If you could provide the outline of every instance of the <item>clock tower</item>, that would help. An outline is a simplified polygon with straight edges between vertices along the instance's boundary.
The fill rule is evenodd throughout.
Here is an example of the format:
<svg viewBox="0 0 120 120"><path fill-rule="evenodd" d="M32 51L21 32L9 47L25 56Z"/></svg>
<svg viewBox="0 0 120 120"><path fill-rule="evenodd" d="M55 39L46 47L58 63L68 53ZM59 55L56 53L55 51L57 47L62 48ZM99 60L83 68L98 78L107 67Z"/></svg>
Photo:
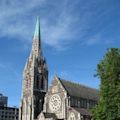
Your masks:
<svg viewBox="0 0 120 120"><path fill-rule="evenodd" d="M43 109L44 97L48 89L48 69L46 61L44 57L43 56L41 46L40 28L40 23L38 18L37 20L35 30L33 38L32 49L29 57L26 63L23 73L23 79L22 90L22 94L19 112L19 120L32 120L37 119L37 117Z"/></svg>

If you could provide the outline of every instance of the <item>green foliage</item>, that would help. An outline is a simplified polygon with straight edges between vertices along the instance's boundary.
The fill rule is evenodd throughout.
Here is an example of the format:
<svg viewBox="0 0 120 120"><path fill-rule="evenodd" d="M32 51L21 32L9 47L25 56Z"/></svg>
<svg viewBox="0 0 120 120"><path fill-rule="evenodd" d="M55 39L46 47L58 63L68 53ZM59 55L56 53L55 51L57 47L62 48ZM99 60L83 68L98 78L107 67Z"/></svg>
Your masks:
<svg viewBox="0 0 120 120"><path fill-rule="evenodd" d="M105 56L104 56L102 61L98 64L97 69L97 75L100 79L101 80L100 89L100 99L98 103L92 111L92 115L94 120L120 120L120 49L116 48L112 48L108 50Z"/></svg>

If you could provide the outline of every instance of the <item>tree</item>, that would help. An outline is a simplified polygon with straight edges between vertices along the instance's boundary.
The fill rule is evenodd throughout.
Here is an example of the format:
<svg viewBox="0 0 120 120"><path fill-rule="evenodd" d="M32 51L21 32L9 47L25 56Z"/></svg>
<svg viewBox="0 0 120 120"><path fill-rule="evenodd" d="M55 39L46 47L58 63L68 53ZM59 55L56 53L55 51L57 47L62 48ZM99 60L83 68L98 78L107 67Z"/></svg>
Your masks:
<svg viewBox="0 0 120 120"><path fill-rule="evenodd" d="M120 49L116 48L111 48L110 50L109 48L106 54L101 61L97 66L97 72L96 76L98 76L99 77L101 81L100 86L100 99L98 103L92 111L92 115L94 120L120 120Z"/></svg>

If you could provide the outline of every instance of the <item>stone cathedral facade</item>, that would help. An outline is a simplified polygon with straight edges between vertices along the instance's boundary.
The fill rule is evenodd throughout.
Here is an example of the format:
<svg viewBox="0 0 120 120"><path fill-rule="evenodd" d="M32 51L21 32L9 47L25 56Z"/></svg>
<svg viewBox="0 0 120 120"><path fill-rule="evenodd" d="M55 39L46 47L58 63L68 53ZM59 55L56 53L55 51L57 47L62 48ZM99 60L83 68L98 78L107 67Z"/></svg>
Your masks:
<svg viewBox="0 0 120 120"><path fill-rule="evenodd" d="M48 89L48 70L47 63L42 53L41 45L40 28L40 24L38 19L37 21L33 39L32 48L30 55L27 61L23 72L23 76L22 93L19 111L19 120L91 120L90 109L96 104L99 99L99 91L95 89L91 88L78 84L68 81L62 79L57 76L54 77L51 85Z"/></svg>

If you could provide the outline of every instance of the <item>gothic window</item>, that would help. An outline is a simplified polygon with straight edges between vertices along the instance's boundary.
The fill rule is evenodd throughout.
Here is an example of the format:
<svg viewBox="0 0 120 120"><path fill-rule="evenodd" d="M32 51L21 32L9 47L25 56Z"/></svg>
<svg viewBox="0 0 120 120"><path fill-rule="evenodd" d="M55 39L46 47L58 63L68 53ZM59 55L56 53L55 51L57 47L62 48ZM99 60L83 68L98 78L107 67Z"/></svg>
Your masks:
<svg viewBox="0 0 120 120"><path fill-rule="evenodd" d="M49 105L51 111L56 111L60 109L61 103L61 99L59 95L57 94L54 95L50 98Z"/></svg>
<svg viewBox="0 0 120 120"><path fill-rule="evenodd" d="M74 100L75 99L71 98L70 97L71 107L74 107Z"/></svg>
<svg viewBox="0 0 120 120"><path fill-rule="evenodd" d="M78 100L79 99L75 98L75 107L78 107Z"/></svg>
<svg viewBox="0 0 120 120"><path fill-rule="evenodd" d="M75 97L71 97L70 102L71 100L71 106L74 107L79 107L80 105L80 103L79 98Z"/></svg>
<svg viewBox="0 0 120 120"><path fill-rule="evenodd" d="M81 98L80 101L80 107L83 108L87 108L87 99L85 99Z"/></svg>
<svg viewBox="0 0 120 120"><path fill-rule="evenodd" d="M69 120L76 120L75 115L72 111L69 117Z"/></svg>
<svg viewBox="0 0 120 120"><path fill-rule="evenodd" d="M36 86L38 90L39 88L39 77L37 75L36 82Z"/></svg>
<svg viewBox="0 0 120 120"><path fill-rule="evenodd" d="M71 107L76 107L81 108L79 107L83 108L87 108L87 99L74 97L71 97L70 99L70 103Z"/></svg>
<svg viewBox="0 0 120 120"><path fill-rule="evenodd" d="M41 81L41 89L44 89L44 80L42 76Z"/></svg>

